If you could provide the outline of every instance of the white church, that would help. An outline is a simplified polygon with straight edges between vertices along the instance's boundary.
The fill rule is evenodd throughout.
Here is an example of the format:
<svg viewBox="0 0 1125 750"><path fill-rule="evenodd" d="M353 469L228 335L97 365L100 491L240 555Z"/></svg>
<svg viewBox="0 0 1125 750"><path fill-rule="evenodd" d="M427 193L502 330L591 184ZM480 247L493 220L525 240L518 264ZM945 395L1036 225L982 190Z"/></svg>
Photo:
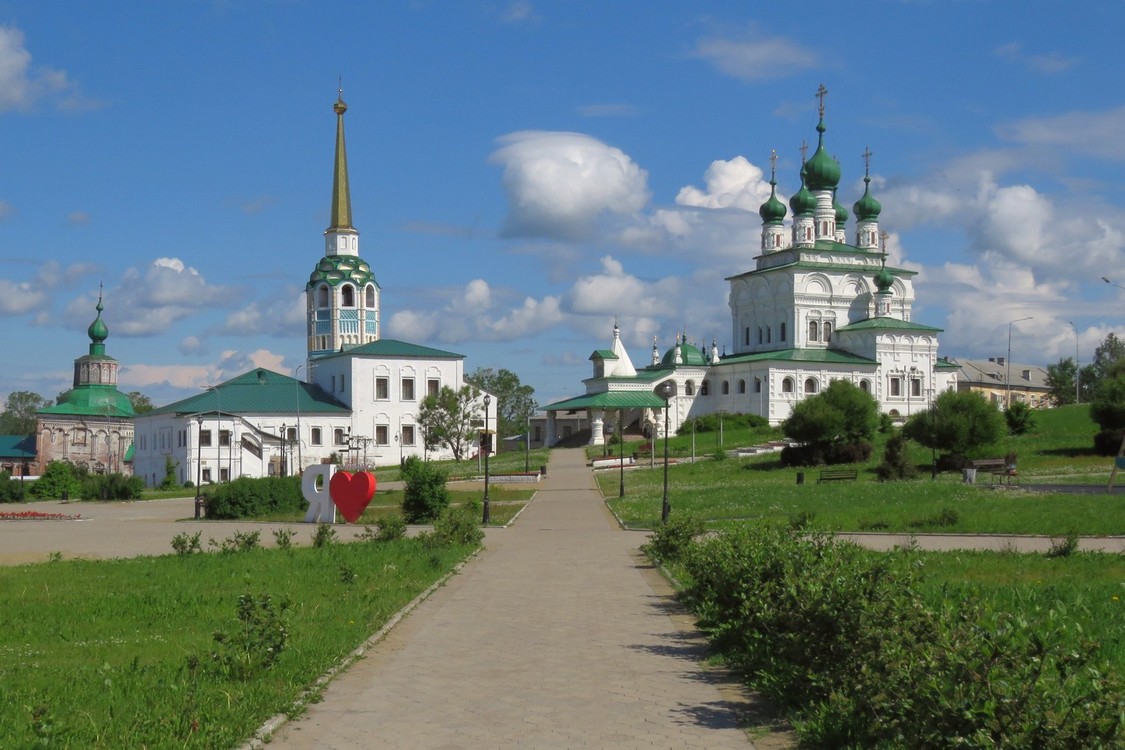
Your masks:
<svg viewBox="0 0 1125 750"><path fill-rule="evenodd" d="M554 445L574 426L576 415L590 431L590 444L604 444L608 428L640 429L648 434L662 434L666 402L671 433L692 417L721 412L757 414L775 426L787 418L800 400L818 393L835 379L845 379L873 396L883 412L898 420L927 408L940 391L956 388L956 365L938 357L938 329L912 320L914 271L887 266L879 224L881 205L870 193L870 152L865 152L865 192L854 204L854 244L847 243L846 224L850 214L836 199L841 173L840 165L825 149L824 86L819 90L818 146L810 159L802 159L801 186L788 202L792 218L776 194L776 156L771 156L771 196L758 210L763 224L754 269L728 277L733 352L720 355L714 340L705 352L678 334L674 345L662 355L654 343L649 361L641 368L634 367L615 322L610 347L592 353L593 374L585 383L586 394L547 406L546 445Z"/></svg>
<svg viewBox="0 0 1125 750"><path fill-rule="evenodd" d="M305 289L307 358L291 377L261 367L206 389L199 394L136 416L134 471L149 487L162 483L168 465L174 465L176 483L210 484L246 477L299 474L306 467L336 458L349 466L396 465L409 456L440 459L453 458L449 449L425 445L417 417L423 399L447 386L458 391L464 384L464 355L380 337L380 287L368 262L359 255L359 232L353 227L344 131L345 104L340 95L334 105L337 120L330 226L324 231L324 253L312 271ZM495 425L497 402L491 398L486 422ZM479 424L486 424L485 406L478 398Z"/></svg>

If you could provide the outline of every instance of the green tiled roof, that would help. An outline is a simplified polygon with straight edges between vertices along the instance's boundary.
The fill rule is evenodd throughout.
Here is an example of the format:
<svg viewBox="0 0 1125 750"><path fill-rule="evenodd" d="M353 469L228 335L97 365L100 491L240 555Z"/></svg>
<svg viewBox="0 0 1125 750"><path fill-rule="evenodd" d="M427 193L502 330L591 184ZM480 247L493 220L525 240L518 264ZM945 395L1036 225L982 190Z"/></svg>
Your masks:
<svg viewBox="0 0 1125 750"><path fill-rule="evenodd" d="M589 359L594 360L595 358L616 360L620 358L611 350L605 349L598 349L593 352Z"/></svg>
<svg viewBox="0 0 1125 750"><path fill-rule="evenodd" d="M763 269L756 269L725 278L726 281L775 272L784 269L815 270L848 273L858 273L862 275L873 275L878 271L874 267L860 265L837 263L821 263L809 261L795 261ZM830 243L843 251L847 251L859 255L878 255L837 243ZM898 268L888 267L888 270L897 276L915 276L919 272ZM822 243L818 242L818 246Z"/></svg>
<svg viewBox="0 0 1125 750"><path fill-rule="evenodd" d="M287 414L299 411L303 414L348 414L350 409L317 386L262 368L257 368L189 398L152 410L146 414L174 414L179 415L218 412L240 414Z"/></svg>
<svg viewBox="0 0 1125 750"><path fill-rule="evenodd" d="M664 408L665 401L650 391L634 391L632 392L604 392L593 394L588 394L557 402L544 407L543 411L564 411L593 408L604 409L633 408Z"/></svg>
<svg viewBox="0 0 1125 750"><path fill-rule="evenodd" d="M318 359L353 355L383 357L406 358L447 359L464 359L464 355L454 353L392 339L380 339L375 341L339 352L335 352L324 355Z"/></svg>
<svg viewBox="0 0 1125 750"><path fill-rule="evenodd" d="M7 458L34 458L36 455L35 436L7 435L0 435L0 456Z"/></svg>
<svg viewBox="0 0 1125 750"><path fill-rule="evenodd" d="M879 362L841 350L828 349L794 348L790 349L754 353L729 355L720 359L720 365L750 362L777 361L785 361L877 366Z"/></svg>
<svg viewBox="0 0 1125 750"><path fill-rule="evenodd" d="M101 417L113 417L127 419L135 416L135 412L127 395L119 391L115 385L107 384L84 384L70 390L61 395L56 404L39 410L39 414L71 415Z"/></svg>
<svg viewBox="0 0 1125 750"><path fill-rule="evenodd" d="M889 317L878 317L860 321L838 328L837 332L846 332L872 330L915 331L940 333L943 329Z"/></svg>

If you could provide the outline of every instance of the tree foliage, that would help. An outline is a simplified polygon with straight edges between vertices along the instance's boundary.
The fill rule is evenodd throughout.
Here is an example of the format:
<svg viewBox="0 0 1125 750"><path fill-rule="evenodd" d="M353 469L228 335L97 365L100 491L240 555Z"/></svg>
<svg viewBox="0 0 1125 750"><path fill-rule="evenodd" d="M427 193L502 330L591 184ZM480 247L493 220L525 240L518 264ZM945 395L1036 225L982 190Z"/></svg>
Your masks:
<svg viewBox="0 0 1125 750"><path fill-rule="evenodd" d="M846 380L835 380L820 393L797 404L791 416L781 425L784 434L794 440L806 443L854 442L872 439L878 425L878 407L874 399L867 393Z"/></svg>
<svg viewBox="0 0 1125 750"><path fill-rule="evenodd" d="M1056 405L1064 405L1074 403L1076 395L1076 386L1075 379L1078 373L1078 369L1073 358L1068 357L1056 363L1047 365L1047 384L1051 400Z"/></svg>
<svg viewBox="0 0 1125 750"><path fill-rule="evenodd" d="M76 498L80 496L83 481L88 472L82 468L65 461L51 461L44 470L40 478L29 486L28 494L39 499L61 499L65 497Z"/></svg>
<svg viewBox="0 0 1125 750"><path fill-rule="evenodd" d="M506 369L478 368L475 372L466 376L465 381L479 390L493 395L497 401L497 435L504 436L522 434L526 429L527 419L534 414L539 405L534 398L534 388L528 385L523 385L516 374Z"/></svg>
<svg viewBox="0 0 1125 750"><path fill-rule="evenodd" d="M153 403L149 397L137 391L130 391L127 396L136 414L142 414L152 410L155 408Z"/></svg>
<svg viewBox="0 0 1125 750"><path fill-rule="evenodd" d="M1031 431L1035 425L1035 418L1034 411L1026 402L1016 401L1004 410L1004 415L1007 425L1009 433L1013 435L1022 435Z"/></svg>
<svg viewBox="0 0 1125 750"><path fill-rule="evenodd" d="M35 432L37 418L36 414L39 410L52 405L52 401L30 391L15 391L10 394L6 400L5 409L0 415L0 434L13 435L29 435Z"/></svg>
<svg viewBox="0 0 1125 750"><path fill-rule="evenodd" d="M481 407L477 403L480 393L476 387L468 384L456 391L447 386L443 386L437 395L427 396L422 402L418 416L418 421L422 429L423 437L428 448L444 445L452 452L455 460L460 461L463 457L467 448L472 444L477 433L472 421L482 417Z"/></svg>
<svg viewBox="0 0 1125 750"><path fill-rule="evenodd" d="M416 456L410 456L403 462L402 475L405 481L402 509L406 523L428 523L434 521L450 504L450 495L446 486L447 476L446 472L435 464L422 461Z"/></svg>
<svg viewBox="0 0 1125 750"><path fill-rule="evenodd" d="M909 419L903 429L903 435L922 445L958 456L969 457L999 440L1006 433L1006 425L1002 413L986 400L981 394L968 391L944 391L936 399L931 411L917 413Z"/></svg>

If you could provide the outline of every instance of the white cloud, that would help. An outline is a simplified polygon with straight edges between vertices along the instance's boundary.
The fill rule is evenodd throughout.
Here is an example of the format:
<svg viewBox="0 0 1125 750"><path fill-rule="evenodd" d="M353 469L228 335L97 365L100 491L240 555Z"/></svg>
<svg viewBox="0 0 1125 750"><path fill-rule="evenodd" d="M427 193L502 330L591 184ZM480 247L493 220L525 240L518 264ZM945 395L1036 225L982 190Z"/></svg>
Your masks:
<svg viewBox="0 0 1125 750"><path fill-rule="evenodd" d="M17 315L33 311L43 306L49 302L48 294L41 287L25 282L14 282L4 279L0 279L0 315Z"/></svg>
<svg viewBox="0 0 1125 750"><path fill-rule="evenodd" d="M511 311L506 315L491 323L490 327L496 338L506 340L523 337L541 332L562 321L563 317L559 297L547 296L540 301L527 296L522 306Z"/></svg>
<svg viewBox="0 0 1125 750"><path fill-rule="evenodd" d="M304 294L289 294L270 299L265 302L253 301L226 316L222 324L215 331L226 335L256 337L264 335L285 338L291 337L295 331L302 331L307 322Z"/></svg>
<svg viewBox="0 0 1125 750"><path fill-rule="evenodd" d="M819 62L813 49L804 47L784 37L766 35L758 24L750 23L743 29L731 34L718 34L698 40L693 51L693 56L707 60L723 73L749 82L771 80L818 67Z"/></svg>
<svg viewBox="0 0 1125 750"><path fill-rule="evenodd" d="M682 290L682 279L677 276L669 276L657 281L646 281L625 272L622 262L609 256L601 258L601 272L579 278L567 295L568 309L578 314L611 316L626 312L635 316L661 316L675 311L669 309L669 300L679 300Z"/></svg>
<svg viewBox="0 0 1125 750"><path fill-rule="evenodd" d="M711 208L738 208L746 211L757 212L760 206L770 197L770 186L768 182L763 180L763 170L751 163L744 156L737 156L730 160L717 160L712 162L704 175L706 190L701 190L693 186L686 186L680 190L675 200L678 205Z"/></svg>
<svg viewBox="0 0 1125 750"><path fill-rule="evenodd" d="M189 355L193 355L205 353L207 349L203 340L196 336L187 336L182 339L176 349L182 354Z"/></svg>
<svg viewBox="0 0 1125 750"><path fill-rule="evenodd" d="M1063 148L1082 154L1116 160L1125 160L1125 139L1121 138L1121 133L1125 131L1125 105L1103 111L1077 111L1049 117L1029 118L999 125L995 131L1003 139L1028 146L1048 148Z"/></svg>
<svg viewBox="0 0 1125 750"><path fill-rule="evenodd" d="M1028 54L1023 51L1021 44L1012 42L1001 46L994 50L994 55L1007 62L1020 65L1034 72L1048 74L1053 74L1065 71L1074 66L1078 60L1074 58L1068 58L1057 52L1038 54Z"/></svg>
<svg viewBox="0 0 1125 750"><path fill-rule="evenodd" d="M60 108L76 108L84 101L77 93L74 84L69 81L65 72L47 67L33 68L31 64L32 56L25 47L24 32L13 26L0 26L0 111L29 111L39 99L50 96L56 97Z"/></svg>
<svg viewBox="0 0 1125 750"><path fill-rule="evenodd" d="M531 3L527 0L512 0L501 12L501 21L505 23L519 23L534 22L540 19L535 13Z"/></svg>
<svg viewBox="0 0 1125 750"><path fill-rule="evenodd" d="M563 132L521 131L497 139L501 146L490 156L489 161L503 166L502 185L507 194L509 209L503 232L507 236L541 237L574 240L591 237L599 219L615 216L629 216L641 210L648 202L647 174L622 151L587 135Z"/></svg>

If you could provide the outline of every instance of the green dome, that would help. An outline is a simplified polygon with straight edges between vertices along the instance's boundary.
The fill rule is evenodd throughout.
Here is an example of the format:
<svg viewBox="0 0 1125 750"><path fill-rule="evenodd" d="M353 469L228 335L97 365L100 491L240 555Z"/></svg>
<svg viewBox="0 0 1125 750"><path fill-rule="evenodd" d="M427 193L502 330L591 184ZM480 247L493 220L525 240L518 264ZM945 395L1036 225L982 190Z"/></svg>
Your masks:
<svg viewBox="0 0 1125 750"><path fill-rule="evenodd" d="M826 129L822 118L817 127L819 138L818 146L813 155L806 164L806 181L810 190L814 191L827 190L834 190L838 185L841 174L840 164L826 152L823 143L824 133Z"/></svg>
<svg viewBox="0 0 1125 750"><path fill-rule="evenodd" d="M816 204L816 199L809 191L806 186L806 168L802 166L801 175L802 180L800 190L790 198L789 204L795 216L811 214L815 212Z"/></svg>
<svg viewBox="0 0 1125 750"><path fill-rule="evenodd" d="M786 207L776 196L776 182L771 178L771 194L768 200L762 204L759 210L759 214L762 219L764 224L778 224L782 223L786 215Z"/></svg>
<svg viewBox="0 0 1125 750"><path fill-rule="evenodd" d="M835 213L835 221L837 228L842 228L846 223L849 217L847 209L836 201L835 190L833 196L833 206Z"/></svg>
<svg viewBox="0 0 1125 750"><path fill-rule="evenodd" d="M875 275L875 282L877 287L880 292L887 293L893 285L894 281L894 275L883 266L880 271Z"/></svg>
<svg viewBox="0 0 1125 750"><path fill-rule="evenodd" d="M100 344L104 342L108 336L108 329L104 322L101 318L101 314L104 308L100 298L96 306L97 314L96 320L88 327L88 334L93 344Z"/></svg>
<svg viewBox="0 0 1125 750"><path fill-rule="evenodd" d="M42 409L42 413L112 417L132 417L136 414L127 395L121 392L114 385L96 384L78 386L62 394L53 406Z"/></svg>
<svg viewBox="0 0 1125 750"><path fill-rule="evenodd" d="M853 209L858 221L873 221L877 219L881 211L881 204L869 194L869 188L870 178L865 176L865 191L862 197L854 204Z"/></svg>
<svg viewBox="0 0 1125 750"><path fill-rule="evenodd" d="M310 290L320 283L325 282L332 286L336 286L345 281L349 281L361 287L369 283L377 283L368 263L358 256L344 255L323 256L310 276L306 289Z"/></svg>
<svg viewBox="0 0 1125 750"><path fill-rule="evenodd" d="M661 361L665 365L674 365L676 357L676 350L679 350L681 363L685 365L694 365L705 366L707 363L701 351L693 345L685 343L678 343L666 352Z"/></svg>

